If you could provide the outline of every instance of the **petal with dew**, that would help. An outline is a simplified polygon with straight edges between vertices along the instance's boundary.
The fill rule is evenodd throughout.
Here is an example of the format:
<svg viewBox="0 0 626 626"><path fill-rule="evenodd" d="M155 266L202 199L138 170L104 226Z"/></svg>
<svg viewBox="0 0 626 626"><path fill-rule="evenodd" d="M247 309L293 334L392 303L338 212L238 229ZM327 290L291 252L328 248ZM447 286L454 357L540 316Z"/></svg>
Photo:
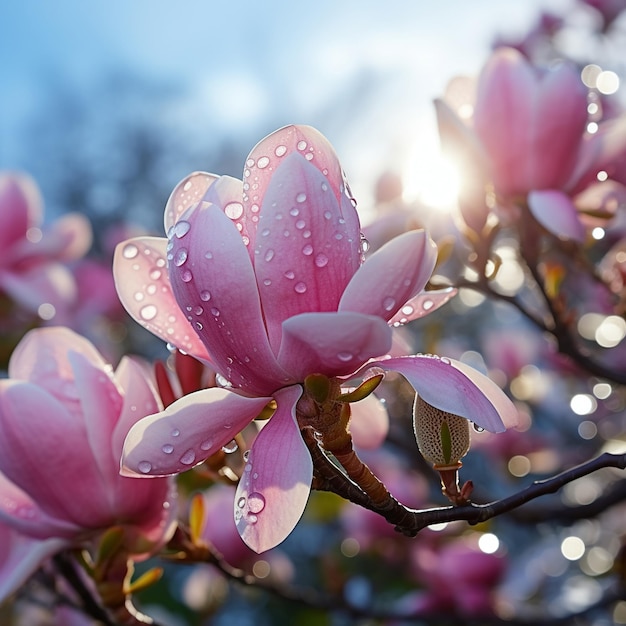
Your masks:
<svg viewBox="0 0 626 626"><path fill-rule="evenodd" d="M118 295L127 312L140 324L163 340L201 360L210 362L210 357L205 347L180 309L173 295L167 272L166 250L167 240L163 238L147 237L140 237L121 242L116 249L113 264L113 271Z"/></svg>
<svg viewBox="0 0 626 626"><path fill-rule="evenodd" d="M440 289L423 291L406 302L401 308L389 321L389 325L401 325L425 316L438 309L452 299L457 294L457 289L451 287Z"/></svg>
<svg viewBox="0 0 626 626"><path fill-rule="evenodd" d="M295 417L295 406L302 393L300 385L282 389L275 394L277 410L257 436L249 453L243 475L237 489L234 506L236 525L244 542L258 553L271 549L284 540L294 528L303 513L310 491L313 467L309 452L302 438Z"/></svg>
<svg viewBox="0 0 626 626"><path fill-rule="evenodd" d="M200 202L207 191L220 177L206 172L198 171L190 174L178 183L170 195L166 204L164 215L164 226L166 234L173 227L183 213L193 206Z"/></svg>
<svg viewBox="0 0 626 626"><path fill-rule="evenodd" d="M395 357L370 362L361 371L371 368L381 368L388 371L395 371L403 375L425 401L443 411L464 417L491 432L501 432L515 425L518 419L517 409L500 388L491 380L476 370L456 360L426 355L413 355L415 356Z"/></svg>
<svg viewBox="0 0 626 626"><path fill-rule="evenodd" d="M585 240L585 229L580 219L576 208L569 196L558 190L541 190L528 193L528 205L532 214L539 223L551 233L562 239L570 239L581 242Z"/></svg>
<svg viewBox="0 0 626 626"><path fill-rule="evenodd" d="M406 302L422 291L431 276L437 257L437 246L423 230L415 230L403 234L388 242L367 259L355 274L343 293L339 306L339 311L354 311L371 315L375 315L390 321Z"/></svg>
<svg viewBox="0 0 626 626"><path fill-rule="evenodd" d="M180 308L186 312L196 332L210 352L216 369L235 386L257 394L267 395L290 380L279 366L270 348L264 322L256 280L246 247L237 229L228 216L215 205L198 207L186 215L186 233L170 238L172 261L169 271L173 292Z"/></svg>
<svg viewBox="0 0 626 626"><path fill-rule="evenodd" d="M389 351L392 341L392 332L384 320L379 317L350 312L304 313L290 318L283 323L283 338L278 358L281 365L295 380L303 380L308 374L319 373L329 376L345 376L354 371L370 358L383 355Z"/></svg>
<svg viewBox="0 0 626 626"><path fill-rule="evenodd" d="M186 395L167 407L164 411L139 420L130 430L125 440L122 459L122 474L126 476L163 476L185 471L203 461L230 441L263 410L272 397L245 397L227 389L211 388Z"/></svg>

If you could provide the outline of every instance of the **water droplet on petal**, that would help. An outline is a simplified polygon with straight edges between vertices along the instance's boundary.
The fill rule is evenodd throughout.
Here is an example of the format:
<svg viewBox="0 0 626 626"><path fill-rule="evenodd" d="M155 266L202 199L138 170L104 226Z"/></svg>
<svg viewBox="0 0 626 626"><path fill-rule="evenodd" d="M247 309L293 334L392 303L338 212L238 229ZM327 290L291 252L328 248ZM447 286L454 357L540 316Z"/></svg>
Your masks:
<svg viewBox="0 0 626 626"><path fill-rule="evenodd" d="M328 258L325 254L321 253L315 257L315 265L320 268L325 267L328 263L329 259Z"/></svg>
<svg viewBox="0 0 626 626"><path fill-rule="evenodd" d="M275 152L276 156L281 157L285 155L287 151L287 147L283 145L280 145L275 148Z"/></svg>
<svg viewBox="0 0 626 626"><path fill-rule="evenodd" d="M269 165L270 161L270 160L267 156L263 156L258 159L257 163L257 167L260 169L264 169L265 168Z"/></svg>
<svg viewBox="0 0 626 626"><path fill-rule="evenodd" d="M222 449L224 452L230 454L236 452L238 449L238 445L234 439L228 443L223 446Z"/></svg>
<svg viewBox="0 0 626 626"><path fill-rule="evenodd" d="M244 209L242 204L238 202L231 202L224 207L224 212L230 219L234 220L239 219L243 215Z"/></svg>
<svg viewBox="0 0 626 626"><path fill-rule="evenodd" d="M265 254L264 257L264 258L266 262L270 262L274 257L275 253L273 249L268 249Z"/></svg>
<svg viewBox="0 0 626 626"><path fill-rule="evenodd" d="M189 231L191 226L189 222L182 220L174 225L173 229L173 233L177 238L181 238L186 235Z"/></svg>
<svg viewBox="0 0 626 626"><path fill-rule="evenodd" d="M141 308L139 313L141 318L144 320L149 321L153 319L157 316L158 309L155 305L150 304L145 306Z"/></svg>
<svg viewBox="0 0 626 626"><path fill-rule="evenodd" d="M213 259L213 253L209 251L207 251L204 256L205 258L209 260Z"/></svg>
<svg viewBox="0 0 626 626"><path fill-rule="evenodd" d="M324 192L328 190L328 186L326 182L322 182L321 184L321 188Z"/></svg>
<svg viewBox="0 0 626 626"><path fill-rule="evenodd" d="M302 140L298 142L297 147L298 150L303 151L305 150L307 146L307 142L303 140Z"/></svg>
<svg viewBox="0 0 626 626"><path fill-rule="evenodd" d="M328 210L324 212L324 217L326 220L330 220L332 217L332 212Z"/></svg>
<svg viewBox="0 0 626 626"><path fill-rule="evenodd" d="M195 453L192 449L188 449L180 458L180 462L185 465L192 465L195 461L196 457Z"/></svg>
<svg viewBox="0 0 626 626"><path fill-rule="evenodd" d="M202 315L202 314L204 311L202 307L202 306L198 306L200 305L194 307L193 311L195 315Z"/></svg>
<svg viewBox="0 0 626 626"><path fill-rule="evenodd" d="M193 276L190 270L186 269L181 273L181 278L183 282L187 283L191 281L193 277Z"/></svg>
<svg viewBox="0 0 626 626"><path fill-rule="evenodd" d="M429 299L427 299L422 302L422 308L426 311L430 310L434 305L434 304L433 300Z"/></svg>
<svg viewBox="0 0 626 626"><path fill-rule="evenodd" d="M391 297L388 297L383 300L382 304L383 308L387 311L392 311L394 308L396 303L395 299Z"/></svg>
<svg viewBox="0 0 626 626"><path fill-rule="evenodd" d="M313 251L313 246L310 244L306 244L302 249L303 254L307 256L308 256L312 255Z"/></svg>
<svg viewBox="0 0 626 626"><path fill-rule="evenodd" d="M257 523L258 519L257 515L250 513L248 513L245 517L246 522L247 522L252 525Z"/></svg>
<svg viewBox="0 0 626 626"><path fill-rule="evenodd" d="M210 450L213 445L213 441L212 439L208 439L201 442L200 447L203 451L207 451Z"/></svg>
<svg viewBox="0 0 626 626"><path fill-rule="evenodd" d="M402 314L407 316L411 315L414 311L414 309L412 305L404 305L401 310Z"/></svg>
<svg viewBox="0 0 626 626"><path fill-rule="evenodd" d="M237 501L237 506L238 508L242 508L244 507L246 502L246 498L243 496L241 496Z"/></svg>
<svg viewBox="0 0 626 626"><path fill-rule="evenodd" d="M251 513L256 514L261 512L265 507L266 502L264 497L261 493L257 492L253 492L248 495L248 508Z"/></svg>
<svg viewBox="0 0 626 626"><path fill-rule="evenodd" d="M146 474L150 472L152 468L152 466L150 462L144 460L139 462L137 467L140 472Z"/></svg>
<svg viewBox="0 0 626 626"><path fill-rule="evenodd" d="M180 430L176 428L172 430L171 435L173 437L178 437L180 434Z"/></svg>
<svg viewBox="0 0 626 626"><path fill-rule="evenodd" d="M349 352L345 351L347 352L340 352L337 354L337 358L341 361L343 362L347 362L353 359L353 354Z"/></svg>
<svg viewBox="0 0 626 626"><path fill-rule="evenodd" d="M188 256L188 251L184 248L180 248L176 253L174 257L174 265L178 267L182 266L187 260Z"/></svg>
<svg viewBox="0 0 626 626"><path fill-rule="evenodd" d="M169 444L164 444L162 447L162 451L166 454L170 454L173 452L174 448L174 446L173 445L168 443Z"/></svg>
<svg viewBox="0 0 626 626"><path fill-rule="evenodd" d="M301 219L295 223L295 227L299 230L301 230L305 228L306 224L305 220Z"/></svg>
<svg viewBox="0 0 626 626"><path fill-rule="evenodd" d="M294 287L294 289L297 293L302 294L306 292L307 291L307 287L305 283L303 282L298 282Z"/></svg>
<svg viewBox="0 0 626 626"><path fill-rule="evenodd" d="M475 423L473 423L473 428L476 432L480 433L484 432L485 429L481 426Z"/></svg>
<svg viewBox="0 0 626 626"><path fill-rule="evenodd" d="M200 292L200 296L201 300L205 301L205 302L210 300L211 296L210 292L206 290Z"/></svg>
<svg viewBox="0 0 626 626"><path fill-rule="evenodd" d="M124 258L128 259L132 259L136 257L137 256L139 251L136 245L132 244L127 244L123 249L122 253Z"/></svg>
<svg viewBox="0 0 626 626"><path fill-rule="evenodd" d="M300 203L304 203L306 201L307 197L305 193L303 192L301 192L297 194L296 198L296 202Z"/></svg>
<svg viewBox="0 0 626 626"><path fill-rule="evenodd" d="M295 277L295 273L291 270L289 270L283 273L286 279L293 280Z"/></svg>

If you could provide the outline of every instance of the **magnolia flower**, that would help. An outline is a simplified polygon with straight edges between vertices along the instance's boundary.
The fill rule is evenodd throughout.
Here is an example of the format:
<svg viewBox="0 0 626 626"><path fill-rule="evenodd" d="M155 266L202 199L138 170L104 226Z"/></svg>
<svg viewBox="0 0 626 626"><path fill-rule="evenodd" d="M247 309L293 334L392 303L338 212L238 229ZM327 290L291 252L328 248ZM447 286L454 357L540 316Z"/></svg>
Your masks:
<svg viewBox="0 0 626 626"><path fill-rule="evenodd" d="M44 319L51 319L57 309L73 302L76 295L76 284L66 264L83 256L91 244L91 228L85 217L72 212L57 220L49 228L43 228L43 208L39 191L34 181L24 174L0 173L0 292L4 292L25 309L39 314Z"/></svg>
<svg viewBox="0 0 626 626"><path fill-rule="evenodd" d="M392 344L392 326L424 315L451 297L451 293L422 292L436 263L436 247L423 230L409 231L392 240L364 261L358 217L336 155L327 140L311 127L289 126L269 135L254 148L246 161L243 181L201 173L192 174L176 187L165 208L165 226L169 239L135 238L118 245L113 269L120 298L132 317L169 343L209 363L228 384L188 394L160 412L136 423L124 443L123 474L166 475L187 470L220 449L270 405L276 409L253 442L235 500L235 516L242 539L258 553L275 546L289 534L301 516L309 494L313 463L299 431L297 406L304 393L303 382L311 373L342 380L365 376L371 368L400 371L430 404L474 421L489 430L500 431L515 419L515 409L496 385L472 369L457 362L426 356L372 358L387 354Z"/></svg>
<svg viewBox="0 0 626 626"><path fill-rule="evenodd" d="M0 599L18 588L46 558L68 547L88 545L113 525L124 529L124 546L127 552L140 557L165 541L172 530L171 484L169 480L140 481L119 475L119 460L124 439L130 427L142 416L158 411L162 407L141 363L125 357L114 372L89 342L65 327L49 327L28 332L15 350L9 363L9 378L0 381L0 579Z"/></svg>

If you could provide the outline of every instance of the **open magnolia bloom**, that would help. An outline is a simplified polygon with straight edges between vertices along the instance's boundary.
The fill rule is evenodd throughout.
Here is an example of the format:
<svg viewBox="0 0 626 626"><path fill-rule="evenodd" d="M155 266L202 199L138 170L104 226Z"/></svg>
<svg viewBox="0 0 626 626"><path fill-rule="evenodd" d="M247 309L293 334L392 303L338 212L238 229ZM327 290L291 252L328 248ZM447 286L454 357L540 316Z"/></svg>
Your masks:
<svg viewBox="0 0 626 626"><path fill-rule="evenodd" d="M275 410L253 442L235 500L235 516L241 537L253 550L264 551L278 544L290 533L303 512L311 486L312 460L302 437L299 420L309 399L303 383L309 375L320 375L337 388L354 375L364 377L370 369L399 371L431 405L463 416L492 431L500 431L515 420L516 411L497 386L474 370L456 362L425 356L373 358L387 354L392 344L392 326L424 315L452 297L450 292L423 292L436 262L436 246L423 230L407 232L392 240L363 262L359 220L336 155L327 140L311 127L291 126L278 130L261 141L245 160L244 181L197 172L180 182L164 209L168 239L138 238L121 243L116 250L114 273L120 298L131 315L140 323L172 345L209 363L229 384L192 393L176 401L164 411L139 421L131 430L124 444L123 474L164 475L184 471L215 453L270 405Z"/></svg>
<svg viewBox="0 0 626 626"><path fill-rule="evenodd" d="M135 480L119 475L119 460L124 439L129 429L140 417L159 410L161 405L141 363L125 357L114 372L89 342L65 327L49 327L31 331L23 338L10 359L7 379L0 380L0 557L0 601L20 586L47 557L70 547L93 547L105 531L119 526L121 551L126 555L143 558L162 545L173 531L174 514L172 481L168 479L149 481Z"/></svg>

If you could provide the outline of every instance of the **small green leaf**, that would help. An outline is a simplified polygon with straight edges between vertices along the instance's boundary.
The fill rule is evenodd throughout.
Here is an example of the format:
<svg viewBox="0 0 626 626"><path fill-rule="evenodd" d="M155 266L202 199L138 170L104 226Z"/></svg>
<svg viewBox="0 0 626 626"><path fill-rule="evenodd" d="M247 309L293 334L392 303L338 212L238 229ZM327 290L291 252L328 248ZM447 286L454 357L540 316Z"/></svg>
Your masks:
<svg viewBox="0 0 626 626"><path fill-rule="evenodd" d="M341 395L336 399L341 402L348 402L350 403L359 401L367 397L376 389L385 376L383 374L379 374L367 379L362 384L352 391Z"/></svg>
<svg viewBox="0 0 626 626"><path fill-rule="evenodd" d="M452 443L450 430L447 421L444 420L441 425L440 432L440 437L442 448L442 453L445 460L448 465L451 459L452 449Z"/></svg>
<svg viewBox="0 0 626 626"><path fill-rule="evenodd" d="M331 386L330 379L322 374L311 374L304 379L304 386L306 391L314 400L320 404L324 403L329 397Z"/></svg>

